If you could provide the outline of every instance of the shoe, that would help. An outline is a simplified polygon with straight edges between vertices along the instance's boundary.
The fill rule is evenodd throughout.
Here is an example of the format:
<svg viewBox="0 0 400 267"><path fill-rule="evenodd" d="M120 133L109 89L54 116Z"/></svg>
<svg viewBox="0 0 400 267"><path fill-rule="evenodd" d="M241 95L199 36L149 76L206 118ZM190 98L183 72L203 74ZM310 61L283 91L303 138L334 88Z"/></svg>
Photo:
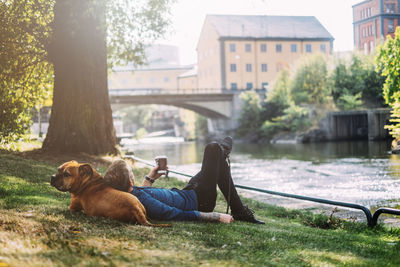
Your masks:
<svg viewBox="0 0 400 267"><path fill-rule="evenodd" d="M232 149L233 144L233 140L232 137L228 136L218 143L221 145L223 152L226 158L227 157L228 157Z"/></svg>
<svg viewBox="0 0 400 267"><path fill-rule="evenodd" d="M237 213L232 213L232 215L235 220L248 222L258 224L265 224L265 222L255 219L254 214L255 213L246 206L244 206L242 211L241 211Z"/></svg>

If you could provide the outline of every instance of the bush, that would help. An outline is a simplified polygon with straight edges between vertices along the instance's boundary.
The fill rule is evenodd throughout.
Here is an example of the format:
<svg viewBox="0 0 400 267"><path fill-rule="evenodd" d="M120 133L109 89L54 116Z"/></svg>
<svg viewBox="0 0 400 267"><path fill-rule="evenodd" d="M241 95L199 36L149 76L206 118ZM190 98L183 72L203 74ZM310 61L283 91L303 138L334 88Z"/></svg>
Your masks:
<svg viewBox="0 0 400 267"><path fill-rule="evenodd" d="M362 55L356 53L352 55L351 60L347 62L344 60L340 59L334 69L329 79L333 98L336 104L339 109L357 109L361 107L381 107L384 105L383 101L382 92L383 80L379 72L376 71L372 56L368 55Z"/></svg>
<svg viewBox="0 0 400 267"><path fill-rule="evenodd" d="M208 129L208 125L207 118L203 116L196 114L195 127L195 134L196 138L203 138L207 137L209 132Z"/></svg>
<svg viewBox="0 0 400 267"><path fill-rule="evenodd" d="M260 128L261 124L260 118L261 112L261 102L260 98L256 92L252 91L248 91L239 95L243 102L243 107L240 115L238 133L241 137L249 133L258 132Z"/></svg>
<svg viewBox="0 0 400 267"><path fill-rule="evenodd" d="M363 102L362 103L361 96L361 92L355 95L347 94L345 94L341 95L337 101L337 107L342 110L353 110L361 107Z"/></svg>

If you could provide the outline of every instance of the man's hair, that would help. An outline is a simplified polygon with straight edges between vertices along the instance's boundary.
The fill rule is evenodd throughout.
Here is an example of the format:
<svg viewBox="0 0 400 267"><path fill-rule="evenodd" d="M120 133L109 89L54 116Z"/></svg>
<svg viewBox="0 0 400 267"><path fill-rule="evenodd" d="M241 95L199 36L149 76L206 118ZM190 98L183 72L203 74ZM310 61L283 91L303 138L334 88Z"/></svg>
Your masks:
<svg viewBox="0 0 400 267"><path fill-rule="evenodd" d="M104 178L105 182L114 188L121 191L128 191L130 184L131 181L130 176L131 167L123 160L115 160L109 167L106 172L104 176Z"/></svg>

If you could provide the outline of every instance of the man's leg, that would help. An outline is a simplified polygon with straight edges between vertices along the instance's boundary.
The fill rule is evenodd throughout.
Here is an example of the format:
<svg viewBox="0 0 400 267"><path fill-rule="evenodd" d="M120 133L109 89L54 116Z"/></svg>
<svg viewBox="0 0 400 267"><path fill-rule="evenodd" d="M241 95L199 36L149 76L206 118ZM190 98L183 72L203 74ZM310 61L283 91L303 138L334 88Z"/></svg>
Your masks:
<svg viewBox="0 0 400 267"><path fill-rule="evenodd" d="M256 223L264 223L255 219L253 213L245 206L243 204L237 192L232 179L229 165L226 159L229 153L216 142L212 142L206 146L204 153L201 171L192 178L184 189L194 189L198 198L198 211L211 212L215 208L217 192L216 191L216 186L217 184L231 208L234 219Z"/></svg>
<svg viewBox="0 0 400 267"><path fill-rule="evenodd" d="M239 212L243 210L243 204L238 194L233 181L231 174L230 164L228 163L226 159L222 162L221 170L221 174L217 182L219 188L223 194L227 202L231 208L232 214L238 213Z"/></svg>
<svg viewBox="0 0 400 267"><path fill-rule="evenodd" d="M217 192L216 189L218 178L221 174L221 163L223 160L223 156L221 150L218 143L214 142L206 145L205 149L201 168L200 172L191 179L188 184L184 189L194 189L196 193L198 200L198 210L205 212L211 212L215 208Z"/></svg>
<svg viewBox="0 0 400 267"><path fill-rule="evenodd" d="M199 210L209 212L214 209L216 200L216 185L218 185L226 200L232 208L232 212L238 212L243 209L243 205L237 192L234 186L230 171L230 167L227 162L224 154L219 144L215 142L208 144L205 148L201 171L190 180L188 186L183 189L194 189L197 193L199 205Z"/></svg>

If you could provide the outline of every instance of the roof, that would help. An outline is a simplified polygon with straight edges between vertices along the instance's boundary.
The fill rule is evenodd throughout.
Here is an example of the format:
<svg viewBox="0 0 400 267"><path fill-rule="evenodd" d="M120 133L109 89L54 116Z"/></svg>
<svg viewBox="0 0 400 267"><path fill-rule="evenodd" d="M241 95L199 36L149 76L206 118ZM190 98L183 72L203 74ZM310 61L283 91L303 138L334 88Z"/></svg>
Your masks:
<svg viewBox="0 0 400 267"><path fill-rule="evenodd" d="M371 2L373 0L367 0L363 1L353 5L352 7L354 8L356 6L362 5L368 2Z"/></svg>
<svg viewBox="0 0 400 267"><path fill-rule="evenodd" d="M197 66L194 67L190 70L186 72L185 72L178 76L178 78L183 78L187 77L196 76L197 74Z"/></svg>
<svg viewBox="0 0 400 267"><path fill-rule="evenodd" d="M333 37L314 16L265 16L243 15L207 15L207 18L215 28L219 36L223 38L262 38L303 39L334 39Z"/></svg>

